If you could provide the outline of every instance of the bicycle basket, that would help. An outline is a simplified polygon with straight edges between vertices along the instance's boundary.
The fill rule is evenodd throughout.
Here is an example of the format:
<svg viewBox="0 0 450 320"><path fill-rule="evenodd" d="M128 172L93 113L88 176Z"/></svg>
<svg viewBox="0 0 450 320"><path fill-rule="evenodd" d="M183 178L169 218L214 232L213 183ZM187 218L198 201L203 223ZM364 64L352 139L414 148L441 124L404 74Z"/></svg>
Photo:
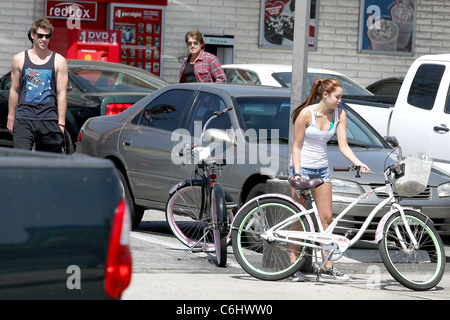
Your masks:
<svg viewBox="0 0 450 320"><path fill-rule="evenodd" d="M432 161L427 158L424 154L420 154L416 155L410 156L400 162L399 165L404 164L404 175L398 178L397 179L393 178L394 188L394 192L399 195L406 197L413 197L419 194L424 191L427 187L429 176L430 176Z"/></svg>

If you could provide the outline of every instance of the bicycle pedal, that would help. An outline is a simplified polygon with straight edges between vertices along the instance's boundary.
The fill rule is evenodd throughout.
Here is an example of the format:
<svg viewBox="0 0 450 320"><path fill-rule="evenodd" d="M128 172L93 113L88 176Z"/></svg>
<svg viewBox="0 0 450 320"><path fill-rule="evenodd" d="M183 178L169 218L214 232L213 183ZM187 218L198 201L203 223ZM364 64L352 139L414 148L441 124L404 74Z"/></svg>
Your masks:
<svg viewBox="0 0 450 320"><path fill-rule="evenodd" d="M195 247L191 249L192 254L193 253L196 253L203 252L203 248L201 247Z"/></svg>

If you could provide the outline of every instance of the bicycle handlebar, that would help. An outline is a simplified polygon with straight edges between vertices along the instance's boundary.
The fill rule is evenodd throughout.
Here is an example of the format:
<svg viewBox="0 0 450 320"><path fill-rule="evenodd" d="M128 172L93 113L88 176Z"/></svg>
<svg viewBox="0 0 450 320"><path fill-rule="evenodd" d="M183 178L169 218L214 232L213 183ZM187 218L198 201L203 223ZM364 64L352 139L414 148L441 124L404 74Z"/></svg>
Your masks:
<svg viewBox="0 0 450 320"><path fill-rule="evenodd" d="M333 167L333 170L336 171L356 171L356 178L360 178L361 177L360 172L361 168L360 166L350 165L352 166L342 167L338 167L340 166Z"/></svg>

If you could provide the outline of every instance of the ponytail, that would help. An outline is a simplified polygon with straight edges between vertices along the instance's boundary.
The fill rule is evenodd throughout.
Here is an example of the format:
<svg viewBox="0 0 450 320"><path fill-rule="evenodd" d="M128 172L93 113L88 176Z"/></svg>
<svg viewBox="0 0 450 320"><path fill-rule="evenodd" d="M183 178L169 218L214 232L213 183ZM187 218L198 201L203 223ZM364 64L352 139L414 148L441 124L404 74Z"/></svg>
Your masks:
<svg viewBox="0 0 450 320"><path fill-rule="evenodd" d="M304 102L294 110L291 116L294 125L297 118L300 113L305 107L316 103L317 99L322 99L323 93L326 92L330 93L334 91L338 87L342 87L341 83L335 79L330 78L325 80L320 78L316 78L313 84L310 92L308 96Z"/></svg>

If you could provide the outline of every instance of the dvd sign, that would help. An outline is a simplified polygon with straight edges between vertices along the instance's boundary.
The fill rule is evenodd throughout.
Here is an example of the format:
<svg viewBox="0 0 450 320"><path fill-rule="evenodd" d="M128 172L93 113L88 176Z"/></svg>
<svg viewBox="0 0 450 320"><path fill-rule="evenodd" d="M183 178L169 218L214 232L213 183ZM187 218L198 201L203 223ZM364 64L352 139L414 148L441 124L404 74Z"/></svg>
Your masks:
<svg viewBox="0 0 450 320"><path fill-rule="evenodd" d="M97 21L97 2L69 1L46 0L46 18L63 19L68 19L68 18L81 20L86 21Z"/></svg>

